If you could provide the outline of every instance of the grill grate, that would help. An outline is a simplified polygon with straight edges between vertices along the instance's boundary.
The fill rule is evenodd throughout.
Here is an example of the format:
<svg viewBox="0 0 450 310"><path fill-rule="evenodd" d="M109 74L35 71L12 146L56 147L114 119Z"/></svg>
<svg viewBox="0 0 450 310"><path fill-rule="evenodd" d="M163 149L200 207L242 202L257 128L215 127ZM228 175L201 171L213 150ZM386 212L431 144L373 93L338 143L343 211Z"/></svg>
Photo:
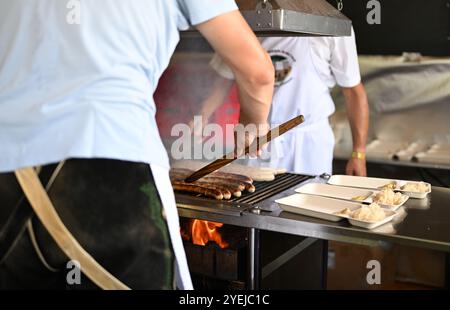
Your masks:
<svg viewBox="0 0 450 310"><path fill-rule="evenodd" d="M301 175L297 174L285 173L286 174L277 175L274 181L268 182L256 181L253 183L256 189L255 193L247 193L242 196L238 198L234 198L230 200L231 202L242 203L254 204L258 203L283 191L288 189L293 186L309 179L313 177L311 176Z"/></svg>

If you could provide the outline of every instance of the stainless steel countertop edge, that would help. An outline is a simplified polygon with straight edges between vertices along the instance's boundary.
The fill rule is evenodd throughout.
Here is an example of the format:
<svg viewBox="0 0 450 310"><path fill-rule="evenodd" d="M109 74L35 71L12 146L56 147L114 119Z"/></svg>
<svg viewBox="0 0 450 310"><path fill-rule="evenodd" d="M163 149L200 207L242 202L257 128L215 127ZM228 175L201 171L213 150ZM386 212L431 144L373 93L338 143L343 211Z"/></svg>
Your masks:
<svg viewBox="0 0 450 310"><path fill-rule="evenodd" d="M180 217L219 222L240 227L253 228L290 234L306 237L310 237L332 241L336 241L361 245L365 245L374 246L384 242L399 244L450 252L450 243L446 243L437 241L420 239L404 236L377 233L367 230L343 226L328 225L325 223L314 223L312 221L323 222L327 222L313 218L309 221L301 221L294 219L283 218L258 214L254 214L248 211L243 212L239 217L222 214L212 213L180 208L178 209Z"/></svg>

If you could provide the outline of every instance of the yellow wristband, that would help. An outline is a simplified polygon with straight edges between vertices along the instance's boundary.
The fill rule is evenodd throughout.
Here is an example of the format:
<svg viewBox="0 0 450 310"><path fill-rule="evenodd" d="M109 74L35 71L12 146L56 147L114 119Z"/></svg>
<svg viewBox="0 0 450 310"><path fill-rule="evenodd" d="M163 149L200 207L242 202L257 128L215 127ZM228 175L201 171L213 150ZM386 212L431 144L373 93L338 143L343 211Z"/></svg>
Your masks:
<svg viewBox="0 0 450 310"><path fill-rule="evenodd" d="M362 152L354 151L353 150L351 157L353 158L360 159L364 159L366 158L366 154Z"/></svg>

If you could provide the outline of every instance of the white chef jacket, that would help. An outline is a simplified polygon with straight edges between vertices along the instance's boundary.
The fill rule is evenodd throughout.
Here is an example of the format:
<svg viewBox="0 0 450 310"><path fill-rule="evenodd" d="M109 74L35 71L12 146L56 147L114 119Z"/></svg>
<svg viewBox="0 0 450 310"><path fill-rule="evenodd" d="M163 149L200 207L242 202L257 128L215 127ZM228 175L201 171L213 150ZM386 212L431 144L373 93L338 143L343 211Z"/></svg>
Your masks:
<svg viewBox="0 0 450 310"><path fill-rule="evenodd" d="M180 288L192 288L184 251L180 237L178 220L173 194L167 174L169 166L168 158L160 138L155 119L155 105L153 101L153 94L161 74L166 67L179 40L179 29L184 29L238 8L233 0L135 0L131 1L117 0L71 1L51 0L15 0L0 2L0 172L9 172L21 167L42 165L57 162L69 158L105 158L147 163L151 164L168 219L168 225L181 279Z"/></svg>
<svg viewBox="0 0 450 310"><path fill-rule="evenodd" d="M334 137L327 118L334 113L335 108L329 91L337 84L342 87L352 87L357 85L361 82L354 32L352 28L352 35L348 37L298 37L264 38L260 41L270 55L275 68L276 76L274 96L269 119L272 126L280 124L300 114L305 116L306 122L296 129L281 136L273 141L261 158L249 161L250 165L285 167L290 171L300 173L315 175L332 172L332 159L334 144ZM221 75L226 78L233 79L233 74L216 54L211 61L211 66Z"/></svg>

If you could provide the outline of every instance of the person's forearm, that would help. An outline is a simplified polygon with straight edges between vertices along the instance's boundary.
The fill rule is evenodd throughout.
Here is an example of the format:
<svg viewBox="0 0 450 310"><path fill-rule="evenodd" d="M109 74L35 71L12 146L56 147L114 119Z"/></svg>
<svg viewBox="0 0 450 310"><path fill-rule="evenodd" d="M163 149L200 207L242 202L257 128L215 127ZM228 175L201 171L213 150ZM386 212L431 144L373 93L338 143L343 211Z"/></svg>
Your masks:
<svg viewBox="0 0 450 310"><path fill-rule="evenodd" d="M275 74L273 64L269 56L261 47L254 57L250 57L245 65L239 66L229 64L235 78L239 95L240 107L240 122L244 125L252 124L259 125L266 125L268 120L268 116L273 95Z"/></svg>
<svg viewBox="0 0 450 310"><path fill-rule="evenodd" d="M239 93L241 108L241 117L240 121L245 125L251 124L260 125L266 125L272 99L274 80L274 69L270 58L261 46L253 32L240 13L236 11L219 16L197 26L199 30L205 37L217 53L229 67L233 72L237 85Z"/></svg>
<svg viewBox="0 0 450 310"><path fill-rule="evenodd" d="M365 152L367 140L369 124L369 109L367 95L364 87L362 83L356 86L351 88L343 88L343 93L345 97L347 114L351 129L352 133L353 145L353 150L360 152Z"/></svg>
<svg viewBox="0 0 450 310"><path fill-rule="evenodd" d="M244 125L253 124L258 125L267 123L270 106L272 99L274 87L274 74L272 75L272 70L269 70L270 76L257 80L250 80L237 76L236 79L239 96L240 106L240 122Z"/></svg>

